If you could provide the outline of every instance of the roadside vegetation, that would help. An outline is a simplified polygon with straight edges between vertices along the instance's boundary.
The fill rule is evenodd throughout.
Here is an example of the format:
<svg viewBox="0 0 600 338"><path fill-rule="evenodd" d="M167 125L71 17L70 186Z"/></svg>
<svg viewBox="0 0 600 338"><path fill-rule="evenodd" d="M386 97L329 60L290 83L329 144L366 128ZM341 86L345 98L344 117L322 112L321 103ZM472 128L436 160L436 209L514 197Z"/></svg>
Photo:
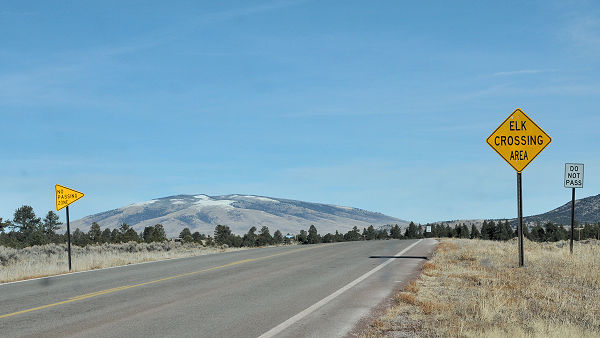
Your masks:
<svg viewBox="0 0 600 338"><path fill-rule="evenodd" d="M398 224L384 226L376 229L372 225L361 230L355 227L345 233L337 232L320 235L314 224L296 234L283 234L278 229L272 234L268 226L262 226L259 230L253 225L245 235L234 234L227 225L216 225L212 236L193 231L188 228L183 229L176 239L167 238L164 227L160 224L146 227L138 233L129 225L125 223L114 229L103 228L95 222L91 224L87 233L77 228L71 233L71 241L73 249L73 271L78 271L171 258L199 255L238 248L247 248L277 245L326 243L369 240L412 239L435 237L482 239L506 241L517 236L507 221L499 222L485 221L480 229L474 225L461 224L455 227L438 224L418 225L412 222L403 230ZM15 210L12 220L3 221L0 217L0 282L64 273L68 271L66 255L67 233L58 233L63 224L55 212L49 211L44 218L37 217L32 207L26 205ZM525 230L525 237L537 241L558 241L568 238L568 232L562 227L548 222L545 226L537 225L530 231ZM600 224L585 224L580 233L581 239L596 238L600 233ZM427 226L431 226L431 232L425 232Z"/></svg>
<svg viewBox="0 0 600 338"><path fill-rule="evenodd" d="M407 285L394 299L394 304L363 333L364 337L432 336L447 337L511 336L520 337L600 337L600 272L600 241L593 239L578 242L575 247L574 254L570 255L568 242L564 241L540 243L525 240L525 266L519 269L516 240L506 241L451 239L442 239L431 259L424 263L421 276Z"/></svg>
<svg viewBox="0 0 600 338"><path fill-rule="evenodd" d="M164 242L142 243L132 242L115 244L111 243L88 245L83 247L77 246L72 246L72 271L82 271L153 261L210 254L237 249L226 249L215 247L206 247L192 243L182 243L171 241ZM53 244L39 245L18 249L0 246L0 283L54 275L69 272L68 267L67 245L63 243L59 244Z"/></svg>

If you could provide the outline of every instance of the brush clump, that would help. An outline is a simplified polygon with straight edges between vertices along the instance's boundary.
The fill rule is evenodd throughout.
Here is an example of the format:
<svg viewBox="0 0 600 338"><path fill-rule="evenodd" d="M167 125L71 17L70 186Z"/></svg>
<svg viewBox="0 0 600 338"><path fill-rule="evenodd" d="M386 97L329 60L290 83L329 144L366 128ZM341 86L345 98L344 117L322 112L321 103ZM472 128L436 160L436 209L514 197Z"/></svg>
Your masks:
<svg viewBox="0 0 600 338"><path fill-rule="evenodd" d="M425 263L420 277L406 286L394 299L394 303L374 325L361 335L367 337L426 336L444 336L476 337L483 336L554 337L600 337L600 241L594 240L581 241L575 244L574 254L570 255L568 242L544 243L525 241L525 267L518 267L518 253L516 239L507 242L461 239L442 239L431 260Z"/></svg>
<svg viewBox="0 0 600 338"><path fill-rule="evenodd" d="M72 271L81 271L167 259L203 255L226 251L241 250L237 248L227 248L207 247L194 243L182 243L170 241L161 242L143 243L132 242L116 244L109 243L94 245L88 245L84 247L72 246ZM47 245L27 247L22 249L17 249L0 246L0 283L54 275L68 272L68 256L66 244L47 244Z"/></svg>

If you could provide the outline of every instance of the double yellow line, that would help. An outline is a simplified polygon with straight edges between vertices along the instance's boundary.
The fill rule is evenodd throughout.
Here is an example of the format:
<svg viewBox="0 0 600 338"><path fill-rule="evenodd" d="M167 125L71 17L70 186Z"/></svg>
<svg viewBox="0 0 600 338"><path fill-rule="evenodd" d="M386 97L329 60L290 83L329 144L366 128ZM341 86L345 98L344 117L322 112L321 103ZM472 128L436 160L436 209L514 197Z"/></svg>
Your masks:
<svg viewBox="0 0 600 338"><path fill-rule="evenodd" d="M272 255L248 259L237 261L223 265L217 266L196 271L172 276L146 282L131 285L127 285L77 296L70 298L66 300L46 305L36 307L11 313L0 315L0 319L14 316L40 310L87 299L103 295L117 292L139 287L158 283L190 276L215 270L253 262L298 252L310 249L311 247L305 247L305 248L293 250Z"/></svg>

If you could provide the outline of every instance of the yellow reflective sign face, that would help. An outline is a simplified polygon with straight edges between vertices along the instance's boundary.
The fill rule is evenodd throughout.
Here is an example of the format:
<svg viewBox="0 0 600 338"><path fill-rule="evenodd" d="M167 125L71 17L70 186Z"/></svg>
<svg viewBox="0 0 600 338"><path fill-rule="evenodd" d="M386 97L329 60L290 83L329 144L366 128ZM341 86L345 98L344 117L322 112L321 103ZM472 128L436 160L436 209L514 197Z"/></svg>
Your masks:
<svg viewBox="0 0 600 338"><path fill-rule="evenodd" d="M517 108L486 140L489 145L519 173L543 150L552 142L551 137L547 134L532 120L520 109Z"/></svg>
<svg viewBox="0 0 600 338"><path fill-rule="evenodd" d="M56 210L58 211L62 209L76 201L82 198L84 194L78 191L59 185L55 185L56 203Z"/></svg>

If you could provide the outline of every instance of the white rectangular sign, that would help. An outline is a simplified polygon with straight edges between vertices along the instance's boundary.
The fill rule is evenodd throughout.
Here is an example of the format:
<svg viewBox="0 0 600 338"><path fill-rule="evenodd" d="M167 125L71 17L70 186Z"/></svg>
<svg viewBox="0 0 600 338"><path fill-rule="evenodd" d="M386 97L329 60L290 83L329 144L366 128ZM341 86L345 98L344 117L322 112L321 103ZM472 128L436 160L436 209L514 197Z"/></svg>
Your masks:
<svg viewBox="0 0 600 338"><path fill-rule="evenodd" d="M572 163L565 163L565 169L564 186L567 188L583 188L584 170L584 164Z"/></svg>
<svg viewBox="0 0 600 338"><path fill-rule="evenodd" d="M426 228L426 232L431 232L431 226L427 226Z"/></svg>

